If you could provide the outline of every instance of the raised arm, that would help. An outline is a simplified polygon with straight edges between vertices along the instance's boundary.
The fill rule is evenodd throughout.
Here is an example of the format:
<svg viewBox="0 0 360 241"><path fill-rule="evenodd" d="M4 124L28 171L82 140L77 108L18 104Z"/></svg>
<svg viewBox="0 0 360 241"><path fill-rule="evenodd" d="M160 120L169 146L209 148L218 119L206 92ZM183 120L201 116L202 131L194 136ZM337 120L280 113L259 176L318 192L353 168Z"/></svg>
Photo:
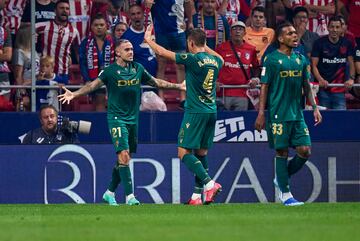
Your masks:
<svg viewBox="0 0 360 241"><path fill-rule="evenodd" d="M78 90L73 92L64 87L61 88L65 91L65 93L58 96L59 100L63 105L66 101L66 103L69 104L71 100L78 97L78 96L85 95L95 90L104 84L103 83L99 78L98 78L93 81L87 83L79 89Z"/></svg>
<svg viewBox="0 0 360 241"><path fill-rule="evenodd" d="M193 23L193 16L196 12L193 0L185 0L184 3L184 10L185 16L187 20L187 29L191 29L194 28Z"/></svg>
<svg viewBox="0 0 360 241"><path fill-rule="evenodd" d="M222 66L224 64L224 60L221 55L217 53L217 52L210 48L206 45L205 46L205 51L209 54L216 56L221 59L222 62Z"/></svg>
<svg viewBox="0 0 360 241"><path fill-rule="evenodd" d="M154 87L166 89L174 89L186 91L186 84L184 80L181 84L173 83L172 83L162 79L157 79L159 78L152 77L148 84Z"/></svg>
<svg viewBox="0 0 360 241"><path fill-rule="evenodd" d="M227 11L228 1L229 0L223 0L219 7L217 11L220 15L225 16Z"/></svg>
<svg viewBox="0 0 360 241"><path fill-rule="evenodd" d="M144 37L145 42L147 42L151 49L158 55L165 58L170 60L175 61L175 52L170 51L157 44L155 41L153 41L151 34L153 29L153 25L151 24L147 27Z"/></svg>

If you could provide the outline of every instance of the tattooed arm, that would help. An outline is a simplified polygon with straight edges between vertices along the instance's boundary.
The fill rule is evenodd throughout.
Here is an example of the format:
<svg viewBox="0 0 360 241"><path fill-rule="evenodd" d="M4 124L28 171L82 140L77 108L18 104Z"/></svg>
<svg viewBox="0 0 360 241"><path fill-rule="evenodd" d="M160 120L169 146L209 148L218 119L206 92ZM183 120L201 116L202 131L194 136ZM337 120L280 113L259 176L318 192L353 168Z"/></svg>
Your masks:
<svg viewBox="0 0 360 241"><path fill-rule="evenodd" d="M98 78L93 81L87 83L79 89L78 90L73 92L64 87L61 88L65 91L65 93L58 96L60 102L69 104L71 100L78 97L78 96L85 95L95 90L104 84L103 83L99 78Z"/></svg>
<svg viewBox="0 0 360 241"><path fill-rule="evenodd" d="M154 87L166 89L171 89L184 90L184 91L186 90L186 86L185 81L179 84L173 83L160 79L153 77L148 82L148 84Z"/></svg>

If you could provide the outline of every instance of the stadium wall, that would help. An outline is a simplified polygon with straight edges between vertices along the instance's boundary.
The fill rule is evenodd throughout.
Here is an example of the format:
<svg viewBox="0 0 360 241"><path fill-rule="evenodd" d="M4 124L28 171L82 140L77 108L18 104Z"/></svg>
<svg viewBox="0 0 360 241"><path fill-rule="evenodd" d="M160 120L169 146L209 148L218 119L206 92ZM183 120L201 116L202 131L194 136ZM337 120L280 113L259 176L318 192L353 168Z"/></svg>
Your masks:
<svg viewBox="0 0 360 241"><path fill-rule="evenodd" d="M90 144L86 145L40 146L0 145L0 203L96 203L101 202L101 197L108 184L112 168L115 162L115 156L112 144ZM216 202L234 203L243 202L274 202L276 195L272 181L274 176L273 151L269 149L267 143L217 143L210 151L209 156L210 174L223 185L223 190ZM360 201L360 155L359 142L314 142L313 147L313 154L311 159L303 170L292 178L292 192L298 199L310 202L337 202ZM131 167L134 173L133 182L136 196L144 203L183 203L191 196L194 179L176 157L176 144L139 144L138 153L134 156ZM124 202L123 191L121 187L117 196L118 201Z"/></svg>

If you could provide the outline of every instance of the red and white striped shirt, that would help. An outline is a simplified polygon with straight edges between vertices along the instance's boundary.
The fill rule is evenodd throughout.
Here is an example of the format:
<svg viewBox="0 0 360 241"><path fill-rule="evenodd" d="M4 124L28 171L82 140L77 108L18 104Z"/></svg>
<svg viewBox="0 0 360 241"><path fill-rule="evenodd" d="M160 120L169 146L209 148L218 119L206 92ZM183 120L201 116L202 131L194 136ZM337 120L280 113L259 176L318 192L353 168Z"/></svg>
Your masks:
<svg viewBox="0 0 360 241"><path fill-rule="evenodd" d="M71 47L74 44L78 46L80 45L80 40L78 30L68 23L66 27L59 25L53 20L46 22L41 22L36 24L36 31L39 36L38 39L40 42L42 49L42 56L49 55L53 57L55 61L54 72L57 74L68 74L71 57L70 55Z"/></svg>
<svg viewBox="0 0 360 241"><path fill-rule="evenodd" d="M4 9L4 13L7 20L8 21L4 21L6 25L3 27L8 27L11 33L12 34L16 34L18 29L19 29L21 22L21 20L25 6L27 2L27 0L9 0L6 4L6 5Z"/></svg>
<svg viewBox="0 0 360 241"><path fill-rule="evenodd" d="M90 30L90 18L92 9L93 1L91 0L72 0L74 1L69 1L70 5L70 11L69 22L71 22L74 27L78 30L80 36L80 40L83 40L88 34Z"/></svg>
<svg viewBox="0 0 360 241"><path fill-rule="evenodd" d="M308 27L309 31L318 33L321 37L328 34L327 25L329 20L329 16L321 13L320 12L317 16L313 18L309 18ZM332 4L334 4L334 0L291 0L291 3L293 8L297 6L303 6L306 4L317 6L326 6Z"/></svg>

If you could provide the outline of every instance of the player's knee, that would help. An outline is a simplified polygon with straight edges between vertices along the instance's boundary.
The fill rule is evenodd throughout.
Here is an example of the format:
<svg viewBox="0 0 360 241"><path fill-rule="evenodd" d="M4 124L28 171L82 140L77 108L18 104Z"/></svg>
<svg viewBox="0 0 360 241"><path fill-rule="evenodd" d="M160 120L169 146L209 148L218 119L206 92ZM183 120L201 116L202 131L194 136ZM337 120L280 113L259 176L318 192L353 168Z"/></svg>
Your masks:
<svg viewBox="0 0 360 241"><path fill-rule="evenodd" d="M285 157L283 158L288 157L288 150L276 150L276 156L281 157Z"/></svg>
<svg viewBox="0 0 360 241"><path fill-rule="evenodd" d="M178 157L181 161L182 160L185 154L186 153L184 153L180 151L178 151Z"/></svg>
<svg viewBox="0 0 360 241"><path fill-rule="evenodd" d="M311 155L311 148L309 146L305 146L298 149L298 155L303 158L308 159Z"/></svg>
<svg viewBox="0 0 360 241"><path fill-rule="evenodd" d="M130 160L130 156L128 151L126 150L122 151L118 154L118 163L121 165L128 165Z"/></svg>
<svg viewBox="0 0 360 241"><path fill-rule="evenodd" d="M191 152L191 151L184 148L178 147L178 157L181 161L186 154L190 154Z"/></svg>
<svg viewBox="0 0 360 241"><path fill-rule="evenodd" d="M206 156L208 152L208 150L206 149L199 149L195 151L196 155L202 156Z"/></svg>

